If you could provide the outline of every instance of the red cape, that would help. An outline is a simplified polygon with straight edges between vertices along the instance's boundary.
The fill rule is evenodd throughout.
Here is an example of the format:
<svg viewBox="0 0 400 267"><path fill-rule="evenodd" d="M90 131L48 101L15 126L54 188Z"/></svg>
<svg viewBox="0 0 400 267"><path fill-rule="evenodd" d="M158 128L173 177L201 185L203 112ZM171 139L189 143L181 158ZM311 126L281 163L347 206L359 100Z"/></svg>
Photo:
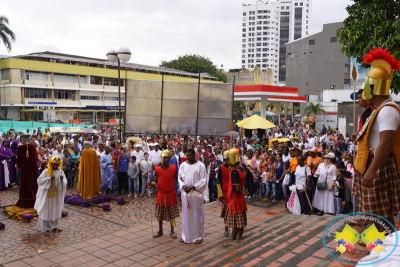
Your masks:
<svg viewBox="0 0 400 267"><path fill-rule="evenodd" d="M24 209L33 208L35 203L36 198L36 194L38 189L37 179L39 175L37 162L38 162L36 149L34 145L31 144L27 145L22 145L18 147L17 156L17 164L20 169L20 178L19 195L19 199L16 206ZM26 154L27 148L29 153L29 158L26 158Z"/></svg>

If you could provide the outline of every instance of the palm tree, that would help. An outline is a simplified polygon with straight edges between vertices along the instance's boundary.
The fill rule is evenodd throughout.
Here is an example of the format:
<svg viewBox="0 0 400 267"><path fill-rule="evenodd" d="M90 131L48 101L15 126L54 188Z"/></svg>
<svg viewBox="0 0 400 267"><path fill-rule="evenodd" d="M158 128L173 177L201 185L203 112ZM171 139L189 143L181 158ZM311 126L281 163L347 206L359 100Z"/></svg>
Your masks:
<svg viewBox="0 0 400 267"><path fill-rule="evenodd" d="M326 113L327 112L323 109L321 104L319 103L315 104L313 103L309 103L309 104L304 110L307 116L311 116L309 115L313 114L314 120L314 127L315 129L316 117L317 115L322 113L323 114L325 115Z"/></svg>
<svg viewBox="0 0 400 267"><path fill-rule="evenodd" d="M0 16L0 42L3 42L9 53L11 51L12 47L11 41L12 42L14 42L16 37L15 36L14 32L8 27L9 22L8 18L4 16Z"/></svg>
<svg viewBox="0 0 400 267"><path fill-rule="evenodd" d="M275 109L276 105L276 103L274 102L269 102L267 105L267 111L269 109L271 112Z"/></svg>
<svg viewBox="0 0 400 267"><path fill-rule="evenodd" d="M293 106L294 115L295 114L299 114L300 112L300 106Z"/></svg>

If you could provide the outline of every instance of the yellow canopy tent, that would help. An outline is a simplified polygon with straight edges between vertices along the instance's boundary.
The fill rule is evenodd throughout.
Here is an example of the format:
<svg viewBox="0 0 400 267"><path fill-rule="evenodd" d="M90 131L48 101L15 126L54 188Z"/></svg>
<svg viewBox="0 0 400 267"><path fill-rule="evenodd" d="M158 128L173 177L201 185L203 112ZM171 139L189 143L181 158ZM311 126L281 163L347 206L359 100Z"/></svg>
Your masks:
<svg viewBox="0 0 400 267"><path fill-rule="evenodd" d="M237 123L238 126L247 129L267 129L275 127L275 125L269 121L257 115L254 115L250 117Z"/></svg>

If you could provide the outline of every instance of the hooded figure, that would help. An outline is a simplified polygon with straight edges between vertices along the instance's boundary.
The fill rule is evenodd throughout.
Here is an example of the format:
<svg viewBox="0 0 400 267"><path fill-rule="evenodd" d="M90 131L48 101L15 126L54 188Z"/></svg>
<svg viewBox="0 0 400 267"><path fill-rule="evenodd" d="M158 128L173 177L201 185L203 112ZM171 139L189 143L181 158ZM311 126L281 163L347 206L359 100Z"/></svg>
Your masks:
<svg viewBox="0 0 400 267"><path fill-rule="evenodd" d="M7 188L11 186L11 184L15 182L15 167L13 166L12 159L14 157L14 153L10 147L10 141L6 138L5 141L4 139L0 148L0 191L2 190L6 190Z"/></svg>
<svg viewBox="0 0 400 267"><path fill-rule="evenodd" d="M39 217L37 226L41 229L47 231L55 231L58 227L58 219L62 217L62 210L64 206L64 198L66 190L67 180L63 171L62 170L62 159L58 156L54 156L49 160L47 168L46 168L37 179L38 187L34 209L38 212ZM61 232L61 229L57 230Z"/></svg>
<svg viewBox="0 0 400 267"><path fill-rule="evenodd" d="M89 142L85 141L84 144L84 149L81 155L81 158L79 170L78 186L77 188L80 193L80 196L84 199L91 199L98 196L100 192L101 179L100 168L100 162L98 157L96 151L91 148Z"/></svg>

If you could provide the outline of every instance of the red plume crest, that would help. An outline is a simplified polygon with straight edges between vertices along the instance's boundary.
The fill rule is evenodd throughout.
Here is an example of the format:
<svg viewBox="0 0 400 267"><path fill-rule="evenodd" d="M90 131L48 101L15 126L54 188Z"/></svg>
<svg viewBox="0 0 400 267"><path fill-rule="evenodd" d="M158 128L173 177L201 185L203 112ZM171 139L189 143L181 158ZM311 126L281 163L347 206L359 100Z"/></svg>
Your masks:
<svg viewBox="0 0 400 267"><path fill-rule="evenodd" d="M400 70L400 61L396 60L396 58L392 56L387 48L386 49L378 48L373 49L375 50L371 50L370 49L369 54L363 56L364 59L363 63L368 64L369 64L374 60L381 59L386 61L389 63L393 70Z"/></svg>

